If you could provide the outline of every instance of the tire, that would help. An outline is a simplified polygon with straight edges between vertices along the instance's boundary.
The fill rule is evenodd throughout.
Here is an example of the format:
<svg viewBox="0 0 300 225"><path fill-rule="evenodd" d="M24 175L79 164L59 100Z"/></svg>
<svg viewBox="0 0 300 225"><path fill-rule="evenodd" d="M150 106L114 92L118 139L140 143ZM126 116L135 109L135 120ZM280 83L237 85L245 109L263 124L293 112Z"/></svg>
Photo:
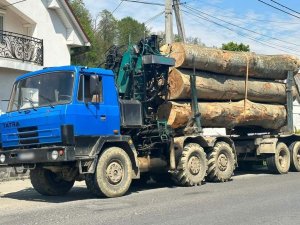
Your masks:
<svg viewBox="0 0 300 225"><path fill-rule="evenodd" d="M203 181L206 174L207 168L207 162L206 155L203 149L199 144L193 143L188 143L184 148L180 159L177 168L178 171L176 173L172 174L173 178L174 181L178 184L182 186L194 186L201 185Z"/></svg>
<svg viewBox="0 0 300 225"><path fill-rule="evenodd" d="M30 171L30 178L32 185L37 192L43 195L50 196L58 196L63 195L70 191L74 184L75 180L71 181L67 181L62 179L59 175L43 168L37 168L35 169Z"/></svg>
<svg viewBox="0 0 300 225"><path fill-rule="evenodd" d="M86 175L86 184L89 191L94 195L98 197L119 197L124 195L128 190L132 181L132 165L129 157L126 152L122 149L118 147L111 147L106 149L99 157L96 170L94 174L90 174Z"/></svg>
<svg viewBox="0 0 300 225"><path fill-rule="evenodd" d="M284 174L288 173L290 166L290 152L286 144L282 143L283 142L278 142L276 146L275 154L266 158L267 166L270 172L277 174Z"/></svg>
<svg viewBox="0 0 300 225"><path fill-rule="evenodd" d="M289 147L290 155L290 159L291 163L290 167L290 171L299 172L300 172L300 142L293 142Z"/></svg>
<svg viewBox="0 0 300 225"><path fill-rule="evenodd" d="M236 165L235 158L232 147L227 143L225 142L217 142L210 153L208 155L208 171L207 180L211 182L225 182L230 180L233 175L234 170Z"/></svg>

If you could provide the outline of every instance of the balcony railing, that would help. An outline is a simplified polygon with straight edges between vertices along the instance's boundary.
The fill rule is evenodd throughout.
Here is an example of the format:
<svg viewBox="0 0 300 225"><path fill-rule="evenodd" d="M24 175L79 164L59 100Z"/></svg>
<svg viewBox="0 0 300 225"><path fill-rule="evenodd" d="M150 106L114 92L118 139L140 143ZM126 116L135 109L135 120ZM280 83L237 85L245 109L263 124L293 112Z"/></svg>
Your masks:
<svg viewBox="0 0 300 225"><path fill-rule="evenodd" d="M18 60L20 60L24 62L31 62L42 66L43 64L43 40L24 35L11 32L5 31L0 30L0 57L4 58L8 58Z"/></svg>

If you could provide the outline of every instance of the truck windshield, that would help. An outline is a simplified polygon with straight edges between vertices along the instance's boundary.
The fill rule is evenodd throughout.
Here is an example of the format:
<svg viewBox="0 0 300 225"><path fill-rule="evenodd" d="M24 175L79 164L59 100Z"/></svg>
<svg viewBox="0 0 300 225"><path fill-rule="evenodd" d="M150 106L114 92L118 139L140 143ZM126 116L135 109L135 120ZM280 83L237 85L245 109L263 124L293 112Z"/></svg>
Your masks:
<svg viewBox="0 0 300 225"><path fill-rule="evenodd" d="M73 89L74 75L72 72L55 72L51 73L47 73L31 77L26 78L18 81L14 85L11 97L8 107L8 112L31 108L35 109L42 106L48 106L53 107L59 104L65 104L71 102Z"/></svg>

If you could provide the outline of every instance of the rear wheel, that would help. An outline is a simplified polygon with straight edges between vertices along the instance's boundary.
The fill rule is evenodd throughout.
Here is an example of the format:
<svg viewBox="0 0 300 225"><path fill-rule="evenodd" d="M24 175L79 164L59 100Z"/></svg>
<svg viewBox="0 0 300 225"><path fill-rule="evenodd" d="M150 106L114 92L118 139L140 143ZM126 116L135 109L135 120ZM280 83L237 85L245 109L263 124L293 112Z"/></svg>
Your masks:
<svg viewBox="0 0 300 225"><path fill-rule="evenodd" d="M230 180L233 174L235 168L235 164L236 164L234 155L232 147L227 143L225 142L217 142L211 152L209 153L208 158L208 175L207 177L208 181L217 182L225 182Z"/></svg>
<svg viewBox="0 0 300 225"><path fill-rule="evenodd" d="M33 186L36 191L43 195L52 196L64 195L65 194L73 187L75 180L69 181L64 180L60 174L54 173L52 171L44 169L45 168L37 168L35 169L30 171L30 179Z"/></svg>
<svg viewBox="0 0 300 225"><path fill-rule="evenodd" d="M176 183L183 186L192 186L201 185L202 181L203 181L206 174L207 168L207 162L206 155L203 149L199 144L191 143L185 146L178 164L177 168L178 172L173 174L172 175Z"/></svg>
<svg viewBox="0 0 300 225"><path fill-rule="evenodd" d="M300 172L300 142L294 142L289 146L290 156L291 164L290 169L291 171Z"/></svg>
<svg viewBox="0 0 300 225"><path fill-rule="evenodd" d="M290 153L288 148L285 143L279 142L276 146L275 154L274 154L266 159L267 165L270 172L278 174L284 174L288 173L290 166Z"/></svg>
<svg viewBox="0 0 300 225"><path fill-rule="evenodd" d="M90 174L86 176L86 184L91 193L99 197L118 197L124 195L128 190L132 181L132 167L130 159L126 152L122 149L117 147L109 147L101 154L97 164L96 172L94 174Z"/></svg>

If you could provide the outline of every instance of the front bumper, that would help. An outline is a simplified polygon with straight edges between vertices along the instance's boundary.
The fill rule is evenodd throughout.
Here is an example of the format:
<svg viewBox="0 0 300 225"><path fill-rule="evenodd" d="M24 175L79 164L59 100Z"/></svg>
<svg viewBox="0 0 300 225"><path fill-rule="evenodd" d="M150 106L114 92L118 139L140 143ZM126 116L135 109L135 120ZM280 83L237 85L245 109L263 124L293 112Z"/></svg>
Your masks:
<svg viewBox="0 0 300 225"><path fill-rule="evenodd" d="M75 151L74 147L64 146L57 146L53 147L46 147L27 149L0 150L0 155L4 154L5 156L5 160L2 164L0 161L0 167L3 166L14 166L27 164L46 163L51 163L64 162L75 161ZM51 156L52 152L56 150L56 151L59 151L63 150L63 154L58 156L58 157L55 161Z"/></svg>

